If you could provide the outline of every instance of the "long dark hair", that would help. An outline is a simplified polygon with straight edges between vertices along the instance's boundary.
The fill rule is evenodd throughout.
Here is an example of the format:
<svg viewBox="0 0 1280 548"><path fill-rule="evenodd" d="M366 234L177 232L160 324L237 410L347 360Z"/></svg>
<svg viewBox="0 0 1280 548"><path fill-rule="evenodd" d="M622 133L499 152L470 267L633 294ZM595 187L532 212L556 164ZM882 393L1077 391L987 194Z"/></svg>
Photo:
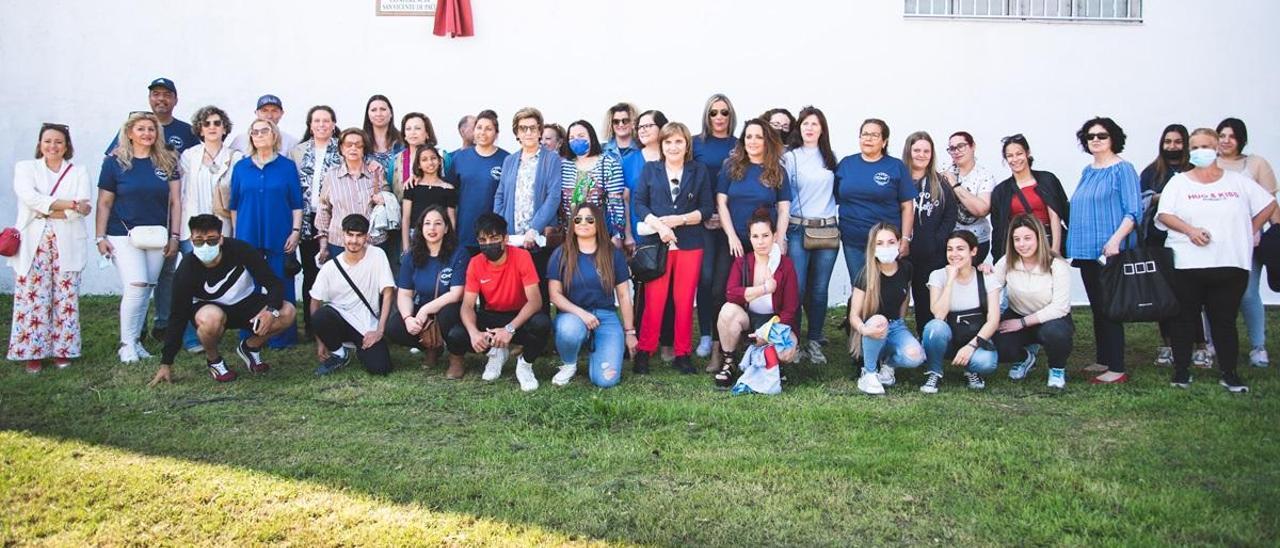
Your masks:
<svg viewBox="0 0 1280 548"><path fill-rule="evenodd" d="M818 140L818 148L826 168L834 173L838 164L830 143L830 129L824 113L819 108L812 106L805 106L800 111L798 115L787 145L789 150L803 147L803 137L799 130L805 119L810 116L815 116L821 127L821 133Z"/></svg>
<svg viewBox="0 0 1280 548"><path fill-rule="evenodd" d="M372 148L366 151L366 155L376 152L377 143L374 128L368 114L369 107L375 101L381 101L387 104L389 112L388 125L386 139L387 147L392 148L402 140L402 135L395 125L394 112L394 108L389 100L386 96L379 94L375 94L368 99L364 112L363 129L372 142Z"/></svg>
<svg viewBox="0 0 1280 548"><path fill-rule="evenodd" d="M726 162L729 180L734 181L742 181L751 162L748 154L745 149L746 133L751 126L760 126L765 143L762 164L761 182L766 186L774 189L782 187L783 171L781 165L782 144L778 133L764 120L757 118L745 123L737 143Z"/></svg>
<svg viewBox="0 0 1280 548"><path fill-rule="evenodd" d="M1189 165L1189 131L1184 125L1175 123L1166 126L1160 135L1156 157L1146 169L1155 169L1155 178L1152 185L1157 185L1166 180L1170 172L1177 172L1186 171ZM1178 165L1173 167L1163 156L1163 141L1170 132L1176 132L1183 139L1183 147Z"/></svg>
<svg viewBox="0 0 1280 548"><path fill-rule="evenodd" d="M306 116L306 127L300 142L307 142L314 138L310 126L314 113L318 111L324 111L330 114L334 127L334 134L329 138L334 138L338 132L338 122L335 111L329 105L316 105L309 109Z"/></svg>
<svg viewBox="0 0 1280 548"><path fill-rule="evenodd" d="M414 265L418 267L424 266L431 256L426 240L425 234L421 229L423 221L426 215L432 212L438 213L442 218L446 230L438 257L442 261L449 262L457 246L457 236L444 206L437 204L430 204L413 219L413 228L417 230L417 235L411 241L411 254Z"/></svg>
<svg viewBox="0 0 1280 548"><path fill-rule="evenodd" d="M601 209L593 203L582 203L574 211L574 216L579 215L583 210L587 210L596 220L596 251L594 255L594 261L598 276L606 293L613 290L615 277L613 259L613 248L607 228L603 226L605 218ZM561 264L561 279L566 289L573 281L577 265L577 258L580 252L576 235L572 233L572 226L569 233L566 237L562 247ZM572 217L568 220L572 225Z"/></svg>

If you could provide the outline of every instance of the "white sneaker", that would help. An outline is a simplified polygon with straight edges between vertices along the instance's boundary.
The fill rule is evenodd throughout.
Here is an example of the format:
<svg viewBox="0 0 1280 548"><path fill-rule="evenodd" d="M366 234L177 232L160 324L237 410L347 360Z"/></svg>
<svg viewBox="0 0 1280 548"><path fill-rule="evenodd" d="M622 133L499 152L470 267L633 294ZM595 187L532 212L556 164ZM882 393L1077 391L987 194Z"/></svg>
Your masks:
<svg viewBox="0 0 1280 548"><path fill-rule="evenodd" d="M482 380L487 381L493 381L499 378L501 374L503 366L509 355L509 350L500 348L491 348L488 353L489 358L482 375Z"/></svg>
<svg viewBox="0 0 1280 548"><path fill-rule="evenodd" d="M881 364L879 371L876 375L879 382L883 387L893 386L896 382L895 370L893 367L886 364Z"/></svg>
<svg viewBox="0 0 1280 548"><path fill-rule="evenodd" d="M416 355L421 353L420 349L416 347L410 347L409 352Z"/></svg>
<svg viewBox="0 0 1280 548"><path fill-rule="evenodd" d="M1210 353L1208 349L1199 349L1192 352L1192 365L1197 368L1208 369L1213 367L1214 358Z"/></svg>
<svg viewBox="0 0 1280 548"><path fill-rule="evenodd" d="M712 349L712 338L709 336L701 336L697 347L696 348L695 352L698 357L707 358L710 356Z"/></svg>
<svg viewBox="0 0 1280 548"><path fill-rule="evenodd" d="M515 373L515 375L520 385L521 390L525 392L530 392L536 390L539 385L532 368L532 364L528 362L522 356L518 358Z"/></svg>
<svg viewBox="0 0 1280 548"><path fill-rule="evenodd" d="M817 365L825 365L827 361L820 342L818 341L810 340L808 343L808 358L811 363Z"/></svg>
<svg viewBox="0 0 1280 548"><path fill-rule="evenodd" d="M134 345L121 345L118 351L118 354L121 362L125 364L130 364L138 362L139 358Z"/></svg>
<svg viewBox="0 0 1280 548"><path fill-rule="evenodd" d="M553 385L558 386L564 386L569 384L576 371L576 364L563 364L559 369L557 373L553 376L552 381Z"/></svg>
<svg viewBox="0 0 1280 548"><path fill-rule="evenodd" d="M1265 348L1258 347L1251 350L1249 354L1250 364L1252 367L1264 368L1269 366L1269 358Z"/></svg>
<svg viewBox="0 0 1280 548"><path fill-rule="evenodd" d="M1050 388L1061 389L1065 389L1066 375L1065 369L1061 368L1051 368L1048 375L1047 386Z"/></svg>
<svg viewBox="0 0 1280 548"><path fill-rule="evenodd" d="M886 393L876 373L864 373L859 378L857 382L857 388L862 392L869 395L882 395Z"/></svg>
<svg viewBox="0 0 1280 548"><path fill-rule="evenodd" d="M135 351L139 359L150 359L154 357L148 353L141 343L135 341L134 346ZM1265 350L1264 353L1265 356Z"/></svg>
<svg viewBox="0 0 1280 548"><path fill-rule="evenodd" d="M1172 349L1168 346L1159 346L1157 349L1157 356L1154 362L1156 366L1165 367L1171 367L1173 362L1172 355Z"/></svg>

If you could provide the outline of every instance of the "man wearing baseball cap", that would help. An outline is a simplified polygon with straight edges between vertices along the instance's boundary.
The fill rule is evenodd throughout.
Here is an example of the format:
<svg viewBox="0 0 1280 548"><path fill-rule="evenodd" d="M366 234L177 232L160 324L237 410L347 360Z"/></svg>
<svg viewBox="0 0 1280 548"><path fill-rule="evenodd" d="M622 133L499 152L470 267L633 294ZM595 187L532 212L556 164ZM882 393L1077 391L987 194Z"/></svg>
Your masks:
<svg viewBox="0 0 1280 548"><path fill-rule="evenodd" d="M276 95L268 94L260 97L257 101L255 113L256 119L269 121L276 125L281 137L281 146L279 154L287 155L292 148L298 144L299 140L278 126L284 113L282 101ZM250 154L247 130L234 137L230 147L247 155Z"/></svg>

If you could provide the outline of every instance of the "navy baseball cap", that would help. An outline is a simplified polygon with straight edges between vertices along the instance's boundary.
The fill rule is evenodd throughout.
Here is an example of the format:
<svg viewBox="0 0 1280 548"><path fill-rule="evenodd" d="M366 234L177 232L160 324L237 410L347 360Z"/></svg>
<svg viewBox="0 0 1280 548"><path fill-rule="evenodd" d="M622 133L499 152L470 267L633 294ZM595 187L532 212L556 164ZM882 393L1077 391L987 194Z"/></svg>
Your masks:
<svg viewBox="0 0 1280 548"><path fill-rule="evenodd" d="M176 94L177 93L176 86L172 80L163 77L153 80L148 86L148 90L157 87L162 87Z"/></svg>
<svg viewBox="0 0 1280 548"><path fill-rule="evenodd" d="M264 106L273 105L283 109L282 101L275 95L268 94L260 97L257 102L257 109L263 108Z"/></svg>

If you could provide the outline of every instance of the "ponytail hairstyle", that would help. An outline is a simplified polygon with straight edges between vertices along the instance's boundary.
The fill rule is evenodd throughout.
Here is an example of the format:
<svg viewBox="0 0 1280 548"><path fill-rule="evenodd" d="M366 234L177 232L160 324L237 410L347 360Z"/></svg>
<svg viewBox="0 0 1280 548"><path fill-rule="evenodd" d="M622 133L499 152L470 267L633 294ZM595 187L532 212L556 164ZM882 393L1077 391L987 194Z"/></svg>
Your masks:
<svg viewBox="0 0 1280 548"><path fill-rule="evenodd" d="M596 236L596 251L594 255L594 260L596 271L606 295L614 289L616 276L614 269L613 245L607 229L604 225L607 220L603 212L597 205L585 202L575 207L574 216L580 216L584 211L595 218ZM577 265L577 259L580 249L576 235L572 231L573 220L569 217L570 231L561 247L561 261L560 266L562 283L567 291L573 281Z"/></svg>
<svg viewBox="0 0 1280 548"><path fill-rule="evenodd" d="M880 299L881 275L875 254L876 243L875 242L877 234L882 231L888 231L897 239L901 240L901 231L897 226L881 222L873 226L868 233L868 240L865 252L865 262L860 277L864 282L864 297L857 315L865 321L870 315L874 315L881 305ZM850 351L855 355L861 355L862 336L855 336L851 333L850 340Z"/></svg>

